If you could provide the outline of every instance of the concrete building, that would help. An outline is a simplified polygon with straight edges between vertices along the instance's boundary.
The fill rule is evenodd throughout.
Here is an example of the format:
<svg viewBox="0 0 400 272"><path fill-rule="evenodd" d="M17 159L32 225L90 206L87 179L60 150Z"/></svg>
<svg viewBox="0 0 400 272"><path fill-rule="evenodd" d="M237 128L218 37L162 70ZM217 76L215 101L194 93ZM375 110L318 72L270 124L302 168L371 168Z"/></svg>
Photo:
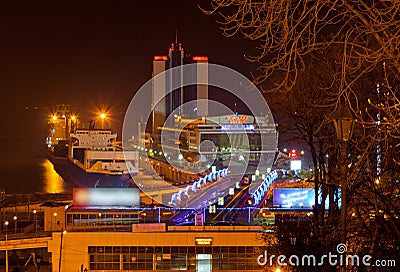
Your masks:
<svg viewBox="0 0 400 272"><path fill-rule="evenodd" d="M235 271L239 270L254 271L262 271L262 267L257 264L257 257L262 253L263 239L262 241L263 228L258 226L167 226L163 218L158 215L158 223L147 223L141 219L143 215L142 208L137 205L138 195L131 192L127 194L116 193L114 189L109 192L102 190L100 195L95 189L88 189L85 196L84 188L74 192L75 204L63 210L57 210L57 216L64 216L63 227L58 231L54 231L51 238L48 242L48 250L51 254L52 271L152 271L157 270L168 271L177 270L200 271ZM54 210L47 210L50 217ZM124 205L116 205L118 201Z"/></svg>
<svg viewBox="0 0 400 272"><path fill-rule="evenodd" d="M159 56L155 56L153 60L153 72L152 101L153 114L152 127L153 135L157 128L163 125L170 114L175 114L193 118L207 115L208 111L208 85L200 84L194 84L187 86L183 86L185 82L208 82L208 57L202 56L191 56L185 52L181 43L176 40L170 47L167 55ZM184 64L195 64L195 69L183 69ZM191 101L195 101L192 104L186 104ZM167 90L173 91L167 94ZM176 68L172 72L171 68Z"/></svg>
<svg viewBox="0 0 400 272"><path fill-rule="evenodd" d="M151 271L158 270L169 271L176 270L199 271L235 271L239 270L254 271L260 271L264 270L257 263L257 258L261 253L260 247L262 243L260 232L252 231L243 231L235 230L233 226L228 230L220 230L216 226L214 231L204 231L205 226L190 230L187 226L186 229L164 231L147 228L133 232L55 232L48 244L48 249L52 254L53 271L80 271L81 266L89 271Z"/></svg>

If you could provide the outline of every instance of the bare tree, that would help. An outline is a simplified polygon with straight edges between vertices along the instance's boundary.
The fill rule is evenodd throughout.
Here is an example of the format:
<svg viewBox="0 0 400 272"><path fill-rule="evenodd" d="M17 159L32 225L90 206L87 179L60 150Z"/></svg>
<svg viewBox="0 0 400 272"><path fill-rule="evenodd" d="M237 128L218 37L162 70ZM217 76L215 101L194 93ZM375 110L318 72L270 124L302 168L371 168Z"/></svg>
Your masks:
<svg viewBox="0 0 400 272"><path fill-rule="evenodd" d="M393 254L394 258L399 258L400 236L400 175L400 117L400 102L399 98L400 74L399 50L400 42L400 1L377 1L355 0L337 1L311 0L305 1L283 0L257 1L227 0L211 0L210 7L201 7L207 15L217 14L224 35L231 36L239 34L259 43L259 55L247 56L248 60L260 64L254 81L267 95L272 106L280 111L280 125L294 139L304 142L309 146L313 157L314 167L319 169L317 183L323 189L334 183L339 184L339 151L330 119L338 104L345 102L350 106L356 120L355 133L349 145L349 152L345 158L348 171L349 202L347 206L349 251L376 254ZM330 237L321 234L318 238L337 242L337 223L332 225L322 219L316 222L323 225ZM323 169L323 155L329 152L329 169Z"/></svg>
<svg viewBox="0 0 400 272"><path fill-rule="evenodd" d="M361 78L364 74L372 71L376 66L385 61L392 75L400 75L400 66L398 58L400 39L400 1L395 1L337 0L329 1L321 0L307 1L289 0L285 1L279 0L264 1L256 0L211 0L211 7L203 7L203 11L207 14L218 14L224 36L232 36L240 33L247 39L259 41L259 55L247 57L250 61L259 63L259 73L255 79L255 84L262 85L274 74L281 74L281 81L277 81L269 88L263 90L290 90L297 78L299 71L305 68L304 57L312 52L326 48L333 44L338 44L345 48L345 53L342 60L337 60L342 62L341 91L351 88L355 79L347 79L347 75L354 74Z"/></svg>

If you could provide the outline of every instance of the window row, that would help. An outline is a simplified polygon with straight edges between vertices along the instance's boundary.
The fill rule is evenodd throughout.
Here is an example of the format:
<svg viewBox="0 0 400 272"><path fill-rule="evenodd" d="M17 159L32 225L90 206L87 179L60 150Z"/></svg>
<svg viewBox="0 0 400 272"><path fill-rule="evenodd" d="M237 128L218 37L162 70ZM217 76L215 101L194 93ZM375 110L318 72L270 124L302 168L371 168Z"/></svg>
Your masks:
<svg viewBox="0 0 400 272"><path fill-rule="evenodd" d="M257 263L257 258L261 250L259 247L190 247L133 247L117 246L113 247L109 246L92 246L88 248L90 265L90 270L198 270L207 266L209 270L257 270L261 268Z"/></svg>
<svg viewBox="0 0 400 272"><path fill-rule="evenodd" d="M97 263L101 262L130 263L152 262L155 260L162 260L168 262L168 260L175 262L184 262L188 259L194 258L195 260L196 254L194 253L188 254L180 253L173 254L151 253L139 253L137 254L92 254L89 256L90 262ZM256 255L252 254L225 253L217 254L219 253L210 254L210 260L228 263L234 263L239 262L244 263L248 260L252 260ZM204 254L203 252L198 254Z"/></svg>
<svg viewBox="0 0 400 272"><path fill-rule="evenodd" d="M90 270L96 271L97 270L115 270L119 271L124 270L136 270L140 271L149 270L175 270L194 271L198 271L199 267L198 263L172 263L168 264L156 263L145 263L129 264L109 263L90 263ZM219 263L211 262L209 265L210 269L212 266L212 271L221 270L256 270L263 269L258 265L256 260L253 261L255 262L251 264L239 263L236 264L232 263Z"/></svg>
<svg viewBox="0 0 400 272"><path fill-rule="evenodd" d="M228 253L237 253L242 254L246 253L251 254L260 254L261 252L260 247L250 246L207 246L203 247L201 246L197 247L189 246L155 246L157 247L149 246L90 246L89 245L88 250L89 254L96 253L102 253L106 254L113 253L139 253L137 254L146 253L162 253L166 254L171 253L197 253L204 254L221 253L225 254Z"/></svg>
<svg viewBox="0 0 400 272"><path fill-rule="evenodd" d="M137 213L125 214L118 213L116 214L110 213L104 214L100 213L82 214L73 213L71 214L67 214L67 225L72 226L88 226L105 225L112 226L137 224L139 221L139 217Z"/></svg>

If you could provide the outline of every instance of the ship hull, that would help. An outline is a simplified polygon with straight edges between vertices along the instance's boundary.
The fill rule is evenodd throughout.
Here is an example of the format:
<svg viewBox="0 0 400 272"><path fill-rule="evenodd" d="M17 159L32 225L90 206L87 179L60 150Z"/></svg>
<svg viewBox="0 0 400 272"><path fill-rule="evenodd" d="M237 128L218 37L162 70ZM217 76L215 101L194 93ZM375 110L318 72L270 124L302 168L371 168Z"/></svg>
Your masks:
<svg viewBox="0 0 400 272"><path fill-rule="evenodd" d="M65 182L72 184L76 187L88 187L92 188L96 187L103 188L119 188L136 187L135 184L131 180L129 174L120 174L110 175L99 173L88 172L76 165L66 157L62 157L56 156L49 151L48 156L50 161L53 165L57 173L63 178Z"/></svg>

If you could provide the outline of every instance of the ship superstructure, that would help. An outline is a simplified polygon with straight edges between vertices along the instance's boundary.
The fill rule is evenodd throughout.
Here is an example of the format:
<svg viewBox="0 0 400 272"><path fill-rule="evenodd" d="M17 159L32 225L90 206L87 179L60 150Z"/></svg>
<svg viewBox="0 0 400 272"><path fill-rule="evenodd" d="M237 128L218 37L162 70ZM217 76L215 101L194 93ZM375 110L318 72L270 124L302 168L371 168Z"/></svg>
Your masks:
<svg viewBox="0 0 400 272"><path fill-rule="evenodd" d="M99 129L94 127L94 121L89 129L77 128L78 120L71 110L71 106L64 104L56 106L55 110L49 121L50 133L45 142L49 148L49 158L58 173L62 176L65 181L74 183L75 186L84 187L126 187L135 186L131 179L138 171L138 151L122 151L122 149L117 143L117 133L109 129Z"/></svg>
<svg viewBox="0 0 400 272"><path fill-rule="evenodd" d="M77 128L78 124L78 118L73 112L69 104L57 104L53 110L52 108L52 113L49 120L49 135L46 139L46 143L49 148L53 146L53 147L57 145L60 141L69 141L69 133Z"/></svg>
<svg viewBox="0 0 400 272"><path fill-rule="evenodd" d="M103 173L109 175L127 174L137 172L138 152L134 151L123 151L116 145L117 134L108 129L78 129L70 133L70 143L68 157L71 161L82 169L88 172Z"/></svg>

